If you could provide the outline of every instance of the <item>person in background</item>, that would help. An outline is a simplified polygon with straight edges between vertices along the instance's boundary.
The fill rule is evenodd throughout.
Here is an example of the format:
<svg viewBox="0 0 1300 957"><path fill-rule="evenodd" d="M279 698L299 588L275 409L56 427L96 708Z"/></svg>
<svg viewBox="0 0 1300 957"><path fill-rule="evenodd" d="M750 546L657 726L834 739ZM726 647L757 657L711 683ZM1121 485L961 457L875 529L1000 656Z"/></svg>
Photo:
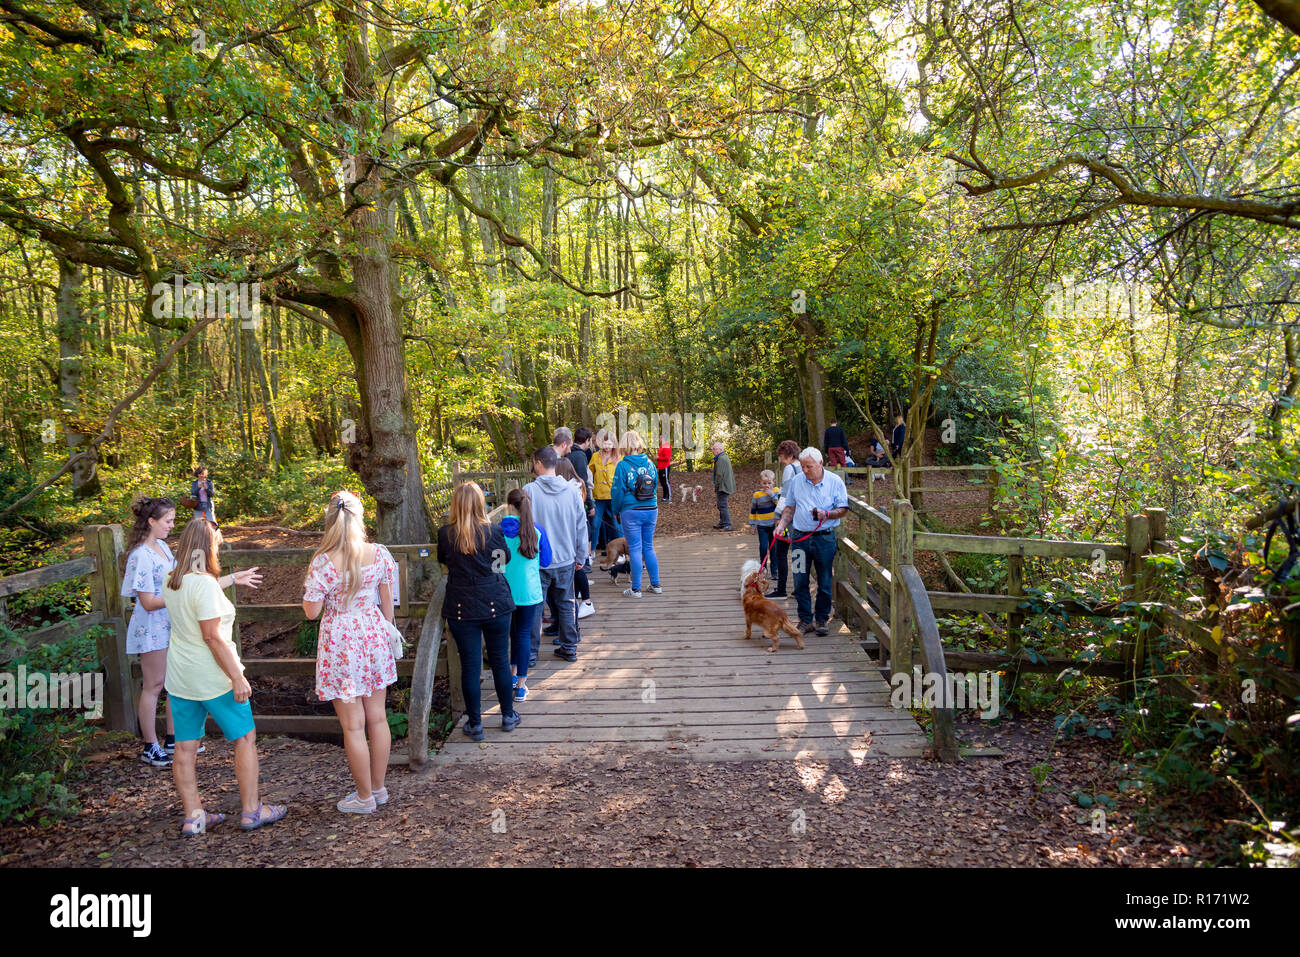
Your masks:
<svg viewBox="0 0 1300 957"><path fill-rule="evenodd" d="M531 655L531 641L535 618L540 616L543 601L540 568L551 563L551 549L545 530L533 521L531 501L521 488L508 492L507 502L516 514L502 518L501 527L511 555L503 570L515 605L511 626L511 662L514 673L514 696L516 703L525 701L528 693L526 683Z"/></svg>
<svg viewBox="0 0 1300 957"><path fill-rule="evenodd" d="M590 553L589 551L587 566L576 568L574 576L574 590L577 601L577 618L582 619L595 613L594 605L591 600L589 580L586 568L590 563ZM586 499L587 487L576 474L571 462L566 459L557 462L556 475L564 479L583 499L584 511L587 505ZM552 630L544 632L553 636L558 635L558 629L552 626ZM551 614L555 615L556 611L553 607Z"/></svg>
<svg viewBox="0 0 1300 957"><path fill-rule="evenodd" d="M774 589L764 597L771 598L788 598L786 588L788 573L788 564L789 542L784 538L775 535L775 542L773 546L770 561ZM781 478L778 491L787 488L796 475L801 474L798 459L800 448L796 442L787 439L780 443L777 450L778 458L782 468ZM785 507L784 497L782 493L778 499L776 510L778 516Z"/></svg>
<svg viewBox="0 0 1300 957"><path fill-rule="evenodd" d="M532 465L536 479L523 487L531 501L535 520L546 528L551 547L552 563L541 568L541 582L548 601L557 609L559 646L555 650L556 657L572 662L577 660L577 646L580 636L574 604L574 573L585 564L590 551L583 504L577 492L555 472L559 460L553 446L543 446L534 453ZM541 625L540 617L534 627L530 664L536 660L540 645Z"/></svg>
<svg viewBox="0 0 1300 957"><path fill-rule="evenodd" d="M127 543L129 554L120 591L121 597L136 599L127 627L126 653L140 656L142 682L137 711L144 747L141 760L155 767L171 767L174 748L174 724L169 699L166 710L167 741L160 746L157 734L157 705L164 686L171 625L162 594L164 580L177 563L165 541L175 524L175 505L170 499L140 496L131 505L134 521Z"/></svg>
<svg viewBox="0 0 1300 957"><path fill-rule="evenodd" d="M864 462L864 466L870 468L891 468L891 463L885 452L884 448L878 439L873 436L868 441L868 457ZM874 473L873 479L883 478L883 473Z"/></svg>
<svg viewBox="0 0 1300 957"><path fill-rule="evenodd" d="M594 529L593 547L600 549L615 538L623 537L623 532L612 506L612 492L611 487L616 469L621 457L614 435L602 428L596 433L595 440L597 450L590 464L593 479Z"/></svg>
<svg viewBox="0 0 1300 957"><path fill-rule="evenodd" d="M595 511L592 495L594 483L589 466L591 455L590 447L593 433L589 428L579 427L574 434L573 443L564 457L570 462L576 475L584 484L583 494L589 541L593 540ZM591 564L590 551L584 568L589 573Z"/></svg>
<svg viewBox="0 0 1300 957"><path fill-rule="evenodd" d="M824 444L827 453L826 464L831 467L846 465L846 454L848 446L847 436L843 428L839 426L836 419L832 419L824 434Z"/></svg>
<svg viewBox="0 0 1300 957"><path fill-rule="evenodd" d="M443 610L461 659L461 686L467 712L463 733L475 741L483 740L481 681L483 650L486 646L501 714L501 729L509 733L521 722L515 706L510 665L510 629L515 606L504 572L512 557L502 529L488 522L484 493L476 483L466 481L453 490L448 523L440 527L437 534L438 559L448 570Z"/></svg>
<svg viewBox="0 0 1300 957"><path fill-rule="evenodd" d="M894 416L895 425L892 432L891 441L891 455L896 461L902 454L906 436L906 428L903 415L899 413Z"/></svg>
<svg viewBox="0 0 1300 957"><path fill-rule="evenodd" d="M731 464L720 442L715 441L712 445L713 459L713 483L717 499L717 506L719 513L719 522L712 528L730 532L732 528L728 504L729 496L735 492L734 475Z"/></svg>
<svg viewBox="0 0 1300 957"><path fill-rule="evenodd" d="M773 542L772 533L776 520L775 515L777 503L780 497L780 489L775 486L775 475L770 469L759 472L760 488L754 492L751 501L749 524L751 531L757 534L758 540L760 562L767 558Z"/></svg>
<svg viewBox="0 0 1300 957"><path fill-rule="evenodd" d="M211 717L228 740L235 742L234 766L242 805L241 828L250 831L283 818L286 806L260 803L255 729L250 702L251 692L232 634L236 611L221 589L229 582L256 589L262 580L256 566L222 577L219 556L221 534L214 524L200 515L189 522L180 536L177 561L162 590L171 628L165 683L173 714L176 740L172 772L186 815L182 830L183 835L198 835L226 819L223 814L208 814L199 799L194 764L207 719Z"/></svg>
<svg viewBox="0 0 1300 957"><path fill-rule="evenodd" d="M648 571L652 591L656 594L662 593L657 557L653 543L658 514L656 469L646 455L643 441L637 432L630 430L622 437L621 447L627 453L618 465L612 486L613 506L620 518L626 536L629 558L630 586L622 592L626 597L642 598L642 564Z"/></svg>
<svg viewBox="0 0 1300 957"><path fill-rule="evenodd" d="M313 557L304 580L303 609L308 620L321 619L318 635L316 693L319 700L332 702L343 730L346 756L357 789L336 804L342 813L372 813L389 798L384 782L392 743L386 709L386 688L397 681L396 666L387 624L395 624L391 586L397 576L397 564L384 546L366 541L362 502L353 492L339 491L332 495L327 510L335 515ZM372 593L378 587L380 604L374 604Z"/></svg>
<svg viewBox="0 0 1300 957"><path fill-rule="evenodd" d="M215 490L213 481L210 477L206 466L200 465L193 470L194 478L192 482L190 496L197 504L194 510L195 515L204 515L209 522L216 523L214 501Z"/></svg>
<svg viewBox="0 0 1300 957"><path fill-rule="evenodd" d="M659 482L663 492L664 502L671 504L670 468L672 457L672 447L668 435L663 435L661 439L657 455L657 464Z"/></svg>

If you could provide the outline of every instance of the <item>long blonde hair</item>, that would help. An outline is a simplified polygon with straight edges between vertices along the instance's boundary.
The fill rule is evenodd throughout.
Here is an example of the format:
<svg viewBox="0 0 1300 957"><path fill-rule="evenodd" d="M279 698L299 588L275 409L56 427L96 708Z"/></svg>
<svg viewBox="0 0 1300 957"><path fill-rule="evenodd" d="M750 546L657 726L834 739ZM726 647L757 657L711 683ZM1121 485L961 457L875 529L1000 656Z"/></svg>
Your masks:
<svg viewBox="0 0 1300 957"><path fill-rule="evenodd" d="M364 578L362 556L366 539L363 507L359 498L352 491L340 490L332 494L324 519L325 532L321 544L312 556L308 571L319 556L338 551L342 568L337 569L341 576L344 590L343 601L350 601L361 589Z"/></svg>
<svg viewBox="0 0 1300 957"><path fill-rule="evenodd" d="M602 462L607 465L616 464L621 457L617 438L613 432L602 428L595 434L594 441ZM605 440L612 442L609 451L604 448Z"/></svg>
<svg viewBox="0 0 1300 957"><path fill-rule="evenodd" d="M184 575L190 572L210 574L218 579L222 573L218 553L221 537L219 532L204 516L200 515L192 519L182 531L175 553L177 562L167 578L166 587L172 590L180 590Z"/></svg>
<svg viewBox="0 0 1300 957"><path fill-rule="evenodd" d="M455 488L452 495L449 512L449 523L452 528L452 538L456 548L461 554L473 554L486 542L490 525L487 517L484 493L478 485L472 481L463 483Z"/></svg>
<svg viewBox="0 0 1300 957"><path fill-rule="evenodd" d="M628 430L623 435L620 445L620 449L625 455L640 454L644 454L645 450L644 442L639 433L634 430Z"/></svg>

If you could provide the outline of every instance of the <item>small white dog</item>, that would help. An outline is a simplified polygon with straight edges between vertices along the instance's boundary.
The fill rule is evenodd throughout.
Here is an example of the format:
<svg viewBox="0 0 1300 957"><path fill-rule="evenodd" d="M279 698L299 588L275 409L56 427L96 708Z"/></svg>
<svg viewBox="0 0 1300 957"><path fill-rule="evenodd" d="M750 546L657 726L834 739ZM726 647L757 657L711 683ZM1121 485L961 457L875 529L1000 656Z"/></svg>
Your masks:
<svg viewBox="0 0 1300 957"><path fill-rule="evenodd" d="M761 562L752 559L746 561L742 566L740 581L740 598L743 600L746 581L750 575L759 570L761 566Z"/></svg>

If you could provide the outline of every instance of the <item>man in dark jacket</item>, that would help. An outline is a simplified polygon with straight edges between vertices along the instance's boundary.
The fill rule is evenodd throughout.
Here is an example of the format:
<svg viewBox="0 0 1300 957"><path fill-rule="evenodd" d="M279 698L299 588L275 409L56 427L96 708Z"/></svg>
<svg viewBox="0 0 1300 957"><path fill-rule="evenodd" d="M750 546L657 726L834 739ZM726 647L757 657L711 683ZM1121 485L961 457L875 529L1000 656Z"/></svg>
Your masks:
<svg viewBox="0 0 1300 957"><path fill-rule="evenodd" d="M846 432L837 424L837 420L832 419L824 434L824 445L827 457L826 464L831 467L839 466L843 467L846 463L846 453L848 446Z"/></svg>
<svg viewBox="0 0 1300 957"><path fill-rule="evenodd" d="M726 531L731 531L731 520L728 503L729 496L735 492L735 484L732 466L720 442L713 442L712 449L714 455L713 470L713 482L717 498L717 505L720 518L713 528Z"/></svg>

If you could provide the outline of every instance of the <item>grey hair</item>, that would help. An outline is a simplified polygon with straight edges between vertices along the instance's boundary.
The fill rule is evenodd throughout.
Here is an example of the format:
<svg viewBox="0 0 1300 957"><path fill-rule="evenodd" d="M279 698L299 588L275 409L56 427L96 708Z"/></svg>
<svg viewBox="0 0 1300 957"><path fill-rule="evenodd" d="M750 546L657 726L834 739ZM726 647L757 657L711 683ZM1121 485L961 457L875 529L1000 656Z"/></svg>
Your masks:
<svg viewBox="0 0 1300 957"><path fill-rule="evenodd" d="M815 447L806 447L799 455L799 460L802 461L810 458L819 464L823 464L823 457L821 451Z"/></svg>
<svg viewBox="0 0 1300 957"><path fill-rule="evenodd" d="M573 442L573 432L567 427L561 426L554 431L553 436L553 444L558 445Z"/></svg>

